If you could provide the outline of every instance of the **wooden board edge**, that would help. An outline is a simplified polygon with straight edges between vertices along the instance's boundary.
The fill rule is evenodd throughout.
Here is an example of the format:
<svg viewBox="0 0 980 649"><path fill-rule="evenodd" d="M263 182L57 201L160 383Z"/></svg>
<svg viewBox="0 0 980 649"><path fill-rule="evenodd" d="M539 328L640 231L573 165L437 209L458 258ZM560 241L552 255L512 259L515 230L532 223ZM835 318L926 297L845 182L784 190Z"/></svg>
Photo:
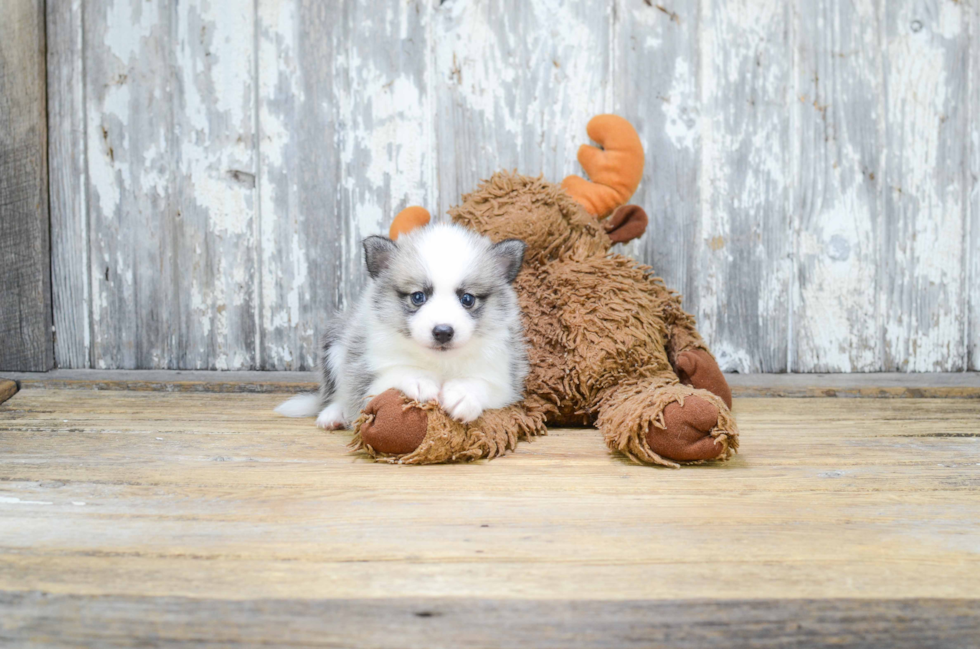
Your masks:
<svg viewBox="0 0 980 649"><path fill-rule="evenodd" d="M50 268L50 237L46 87L45 3L39 0L14 0L3 4L3 18L0 22L0 82L4 98L0 124L0 205L3 223L0 233L0 352L0 368L6 370L43 371L54 367L53 322Z"/></svg>
<svg viewBox="0 0 980 649"><path fill-rule="evenodd" d="M0 636L18 646L43 636L55 646L177 646L207 638L209 646L300 646L445 647L490 646L502 641L511 646L587 648L598 647L746 647L759 645L787 647L861 646L916 647L968 647L980 636L980 599L886 599L645 600L639 601L406 598L402 599L310 600L298 599L228 600L164 597L54 595L30 592L0 592L0 608L6 620Z"/></svg>
<svg viewBox="0 0 980 649"><path fill-rule="evenodd" d="M227 393L290 393L316 391L317 387L315 375L310 372L274 372L252 371L229 372L173 370L55 370L50 372L20 373L0 373L0 378L16 381L21 389L72 389ZM735 398L901 398L980 399L980 373L970 373L812 375L792 374L727 375Z"/></svg>
<svg viewBox="0 0 980 649"><path fill-rule="evenodd" d="M0 379L0 404L4 403L18 392L18 384L12 380Z"/></svg>
<svg viewBox="0 0 980 649"><path fill-rule="evenodd" d="M926 385L829 387L817 385L794 387L766 386L732 386L733 397L738 398L925 398L948 399L973 399L980 398L980 386L930 386Z"/></svg>
<svg viewBox="0 0 980 649"><path fill-rule="evenodd" d="M118 391L161 392L230 393L296 393L316 391L319 385L314 382L234 382L217 380L211 381L183 381L103 380L31 379L21 381L21 388L26 389L76 389Z"/></svg>

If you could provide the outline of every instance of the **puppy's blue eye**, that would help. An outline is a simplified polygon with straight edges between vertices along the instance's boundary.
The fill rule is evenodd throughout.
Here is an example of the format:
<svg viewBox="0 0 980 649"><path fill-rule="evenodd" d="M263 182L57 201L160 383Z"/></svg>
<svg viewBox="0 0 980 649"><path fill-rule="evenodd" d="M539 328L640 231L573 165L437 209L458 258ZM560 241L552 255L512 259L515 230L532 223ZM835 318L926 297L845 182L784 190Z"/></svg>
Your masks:
<svg viewBox="0 0 980 649"><path fill-rule="evenodd" d="M413 305L420 306L425 303L426 299L425 293L421 292L416 292L411 294L410 298Z"/></svg>
<svg viewBox="0 0 980 649"><path fill-rule="evenodd" d="M472 294L466 293L460 297L460 301L463 307L468 309L474 306L476 298Z"/></svg>

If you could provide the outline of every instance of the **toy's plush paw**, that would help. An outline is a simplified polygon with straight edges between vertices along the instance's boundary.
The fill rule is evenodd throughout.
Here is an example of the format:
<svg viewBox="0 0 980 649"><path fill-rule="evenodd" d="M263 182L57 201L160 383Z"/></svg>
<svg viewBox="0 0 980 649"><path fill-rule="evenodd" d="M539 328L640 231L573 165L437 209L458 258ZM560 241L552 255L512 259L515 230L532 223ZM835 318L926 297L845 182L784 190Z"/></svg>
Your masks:
<svg viewBox="0 0 980 649"><path fill-rule="evenodd" d="M379 453L394 455L412 453L425 439L428 423L427 413L419 407L406 406L404 395L395 389L390 389L371 400L365 409L365 413L373 416L361 426L360 433L362 441Z"/></svg>
<svg viewBox="0 0 980 649"><path fill-rule="evenodd" d="M663 413L665 430L651 424L646 440L651 449L661 457L680 462L687 462L720 459L726 455L727 449L725 445L716 441L709 433L718 425L719 409L707 400L695 395L685 397L683 407L678 401L667 405Z"/></svg>
<svg viewBox="0 0 980 649"><path fill-rule="evenodd" d="M728 407L732 408L732 394L729 386L715 359L708 353L702 350L688 350L677 355L675 371L681 383L700 389L707 390L722 399Z"/></svg>

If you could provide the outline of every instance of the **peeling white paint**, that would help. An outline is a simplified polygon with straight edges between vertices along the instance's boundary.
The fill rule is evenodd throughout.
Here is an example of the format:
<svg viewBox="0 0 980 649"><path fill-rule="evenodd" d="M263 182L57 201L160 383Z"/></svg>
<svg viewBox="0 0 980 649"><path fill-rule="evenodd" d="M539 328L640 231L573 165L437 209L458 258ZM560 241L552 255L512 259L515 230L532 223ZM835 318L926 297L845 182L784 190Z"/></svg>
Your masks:
<svg viewBox="0 0 980 649"><path fill-rule="evenodd" d="M17 504L40 505L51 505L55 503L48 501L22 500L16 497L0 496L0 504Z"/></svg>
<svg viewBox="0 0 980 649"><path fill-rule="evenodd" d="M886 369L913 371L960 370L965 366L965 342L962 337L964 312L960 297L963 283L964 199L961 173L956 167L965 163L956 126L965 96L961 83L951 83L946 76L960 58L959 25L964 20L963 7L953 3L943 3L938 17L923 15L917 3L903 3L891 16L885 61L887 134L889 143L886 200L893 215L892 248L886 251L903 276L886 278L894 288L889 290L887 308L904 315L885 324Z"/></svg>
<svg viewBox="0 0 980 649"><path fill-rule="evenodd" d="M835 2L815 3L801 15L797 109L802 126L796 201L800 224L796 242L797 266L794 306L795 367L827 372L873 371L881 367L880 331L878 327L878 246L877 225L882 207L878 198L883 172L877 137L883 83L878 74L881 56L877 48L864 48L863 44L876 39L874 0L862 0L844 5Z"/></svg>
<svg viewBox="0 0 980 649"><path fill-rule="evenodd" d="M666 119L665 132L676 148L693 151L700 141L699 113L691 109L697 105L698 97L697 80L686 59L678 58L674 70L674 75L669 94L663 101Z"/></svg>
<svg viewBox="0 0 980 649"><path fill-rule="evenodd" d="M91 361L100 368L133 366L297 369L315 362L316 338L331 307L350 303L364 280L359 239L384 231L399 208L418 202L439 214L496 168L515 168L556 180L580 170L575 157L591 115L615 110L636 120L647 145L647 186L636 195L659 228L626 250L644 255L671 248L667 269L659 258L643 258L663 274L684 280L702 332L726 367L740 371L783 370L961 369L969 352L980 358L980 298L972 297L967 277L980 277L980 254L968 250L980 237L978 48L965 48L980 23L976 7L950 1L927 5L901 0L882 13L874 0L789 7L777 0L710 1L669 7L676 15L642 3L591 4L536 0L508 7L495 0L444 3L367 1L343 6L282 0L190 2L169 7L140 0L99 0L86 11L84 118L90 241L87 291L91 310ZM973 56L973 96L967 96L962 61ZM826 60L816 76L807 46Z"/></svg>

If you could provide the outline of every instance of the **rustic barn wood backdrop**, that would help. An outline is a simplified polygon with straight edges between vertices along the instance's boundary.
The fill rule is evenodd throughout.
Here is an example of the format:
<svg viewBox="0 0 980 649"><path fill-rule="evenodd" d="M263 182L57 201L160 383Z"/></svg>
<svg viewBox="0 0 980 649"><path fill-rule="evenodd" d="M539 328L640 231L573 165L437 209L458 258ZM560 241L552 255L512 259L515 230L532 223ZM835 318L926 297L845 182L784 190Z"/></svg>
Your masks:
<svg viewBox="0 0 980 649"><path fill-rule="evenodd" d="M442 213L492 171L507 167L556 180L579 169L574 156L592 114L616 111L636 124L649 155L644 181L635 199L653 218L645 238L628 248L681 292L725 368L740 371L951 371L980 368L980 14L979 0L473 0L227 1L92 0L47 2L49 153L55 359L61 367L132 368L309 369L314 361L316 336L332 308L350 303L364 281L358 240L383 231L399 208L418 203Z"/></svg>

